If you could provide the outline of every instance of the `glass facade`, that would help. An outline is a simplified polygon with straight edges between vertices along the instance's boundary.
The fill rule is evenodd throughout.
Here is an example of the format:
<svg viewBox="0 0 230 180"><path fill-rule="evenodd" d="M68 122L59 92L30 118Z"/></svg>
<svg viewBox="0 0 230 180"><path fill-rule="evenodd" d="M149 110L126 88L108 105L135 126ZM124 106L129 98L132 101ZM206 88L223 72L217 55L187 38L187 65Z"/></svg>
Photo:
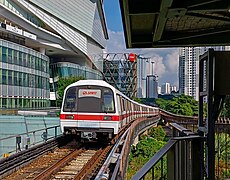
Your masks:
<svg viewBox="0 0 230 180"><path fill-rule="evenodd" d="M106 82L113 86L127 96L131 98L132 98L136 97L137 87L137 64L138 63L129 61L128 56L128 54L107 54L106 58L104 58L103 63L103 72L104 78ZM113 57L111 58L108 57Z"/></svg>
<svg viewBox="0 0 230 180"><path fill-rule="evenodd" d="M87 67L72 63L68 62L59 62L50 65L50 74L51 78L54 78L54 84L52 85L50 85L50 91L53 92L56 90L57 90L57 83L56 85L58 78L56 77L83 77L86 79L99 79L97 80L103 79L103 77L101 73L99 71L91 69Z"/></svg>
<svg viewBox="0 0 230 180"><path fill-rule="evenodd" d="M24 108L41 108L49 106L49 58L41 53L29 48L10 42L4 40L0 40L0 108Z"/></svg>

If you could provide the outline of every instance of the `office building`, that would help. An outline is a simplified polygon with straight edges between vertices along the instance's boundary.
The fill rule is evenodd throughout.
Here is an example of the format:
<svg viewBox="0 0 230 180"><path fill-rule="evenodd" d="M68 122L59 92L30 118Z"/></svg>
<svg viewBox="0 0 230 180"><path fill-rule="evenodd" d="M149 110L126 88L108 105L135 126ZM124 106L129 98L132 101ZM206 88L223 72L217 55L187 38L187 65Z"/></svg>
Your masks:
<svg viewBox="0 0 230 180"><path fill-rule="evenodd" d="M161 87L161 94L170 94L171 92L170 87L170 83L166 83L168 82L164 83Z"/></svg>
<svg viewBox="0 0 230 180"><path fill-rule="evenodd" d="M145 98L147 97L146 92L147 92L146 87L146 80L147 76L155 75L156 77L156 74L154 74L154 64L155 62L149 57L147 57L139 55L137 58L137 97L140 98Z"/></svg>
<svg viewBox="0 0 230 180"><path fill-rule="evenodd" d="M197 101L199 98L199 56L203 54L210 48L212 48L218 51L226 50L229 47L222 46L218 46L220 47L188 47L180 48L179 51L179 92L186 95L193 96Z"/></svg>
<svg viewBox="0 0 230 180"><path fill-rule="evenodd" d="M171 86L170 89L171 92L177 92L177 87L175 86Z"/></svg>
<svg viewBox="0 0 230 180"><path fill-rule="evenodd" d="M161 86L158 86L157 88L158 94L161 94Z"/></svg>
<svg viewBox="0 0 230 180"><path fill-rule="evenodd" d="M52 95L52 99L56 100L55 85L60 77L77 76L82 76L88 79L102 79L102 74L103 66L102 62L97 59L97 55L103 53L103 49L108 36L103 9L103 0L96 1L84 0L68 1L60 0L56 1L42 0L32 0L28 1L24 0L17 0L15 1L5 0L0 2L1 6L0 23L0 69L1 73L0 82L0 108L42 108L50 106L50 95ZM50 93L50 81L52 89Z"/></svg>
<svg viewBox="0 0 230 180"><path fill-rule="evenodd" d="M155 75L148 75L146 78L146 98L157 98L158 96L158 90L157 92L158 88L157 90L158 85L157 78Z"/></svg>
<svg viewBox="0 0 230 180"><path fill-rule="evenodd" d="M124 94L129 97L132 98L136 97L137 89L137 65L136 58L133 62L129 59L129 55L128 53L122 54L124 53L113 53L109 54L105 54L104 56L103 63L103 70L104 80L116 88Z"/></svg>

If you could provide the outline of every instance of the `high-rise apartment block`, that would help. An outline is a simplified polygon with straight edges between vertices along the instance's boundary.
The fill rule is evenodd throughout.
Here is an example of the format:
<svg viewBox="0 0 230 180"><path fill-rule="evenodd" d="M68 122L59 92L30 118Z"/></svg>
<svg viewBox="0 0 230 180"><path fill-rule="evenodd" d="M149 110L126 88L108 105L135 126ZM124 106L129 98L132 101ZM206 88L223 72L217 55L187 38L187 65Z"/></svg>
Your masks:
<svg viewBox="0 0 230 180"><path fill-rule="evenodd" d="M213 48L217 51L227 50L228 48L229 47L220 46L218 47L188 47L180 48L179 51L179 92L186 95L193 96L197 101L199 98L199 56L206 52L209 48Z"/></svg>

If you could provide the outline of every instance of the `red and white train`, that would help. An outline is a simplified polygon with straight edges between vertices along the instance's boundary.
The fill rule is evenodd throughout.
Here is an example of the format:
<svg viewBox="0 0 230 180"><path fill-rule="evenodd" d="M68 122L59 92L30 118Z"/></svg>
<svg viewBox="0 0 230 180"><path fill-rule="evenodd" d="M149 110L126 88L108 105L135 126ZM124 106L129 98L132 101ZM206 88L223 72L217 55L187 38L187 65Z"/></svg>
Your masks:
<svg viewBox="0 0 230 180"><path fill-rule="evenodd" d="M148 116L153 116L159 114L159 109L155 107L144 105L136 102L130 99L112 86L104 81L100 80L81 80L77 82L70 85L65 89L63 101L61 109L60 120L61 129L63 133L75 133L81 136L82 139L87 139L108 138L110 139L122 129L129 122L134 120L139 117Z"/></svg>

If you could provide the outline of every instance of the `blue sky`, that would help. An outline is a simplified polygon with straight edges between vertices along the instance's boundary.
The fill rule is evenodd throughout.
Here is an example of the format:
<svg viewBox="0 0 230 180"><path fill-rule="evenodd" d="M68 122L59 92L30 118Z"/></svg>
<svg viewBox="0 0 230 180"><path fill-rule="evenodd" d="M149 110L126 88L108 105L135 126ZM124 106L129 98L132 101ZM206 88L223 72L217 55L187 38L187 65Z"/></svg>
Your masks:
<svg viewBox="0 0 230 180"><path fill-rule="evenodd" d="M124 35L121 15L120 10L119 0L104 0L104 7L106 19L107 26L109 35L109 39L106 44L106 50L104 50L108 53L120 53L133 52L137 54L140 54L145 57L150 57L155 63L154 72L158 75L159 79L159 85L160 85L166 82L169 82L170 84L178 86L178 50L177 48L159 48L137 49L127 49L125 45Z"/></svg>
<svg viewBox="0 0 230 180"><path fill-rule="evenodd" d="M122 21L121 16L119 2L118 0L104 0L104 6L107 23L107 25L109 29L117 32L118 31L123 31Z"/></svg>

